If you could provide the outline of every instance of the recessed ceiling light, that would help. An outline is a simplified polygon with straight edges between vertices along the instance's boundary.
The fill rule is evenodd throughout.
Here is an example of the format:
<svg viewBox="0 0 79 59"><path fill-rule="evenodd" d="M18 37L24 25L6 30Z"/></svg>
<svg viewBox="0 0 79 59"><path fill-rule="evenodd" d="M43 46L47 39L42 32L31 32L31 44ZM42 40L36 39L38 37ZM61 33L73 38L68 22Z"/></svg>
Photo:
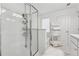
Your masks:
<svg viewBox="0 0 79 59"><path fill-rule="evenodd" d="M13 16L17 17L22 18L22 16L18 14L14 13L13 12Z"/></svg>

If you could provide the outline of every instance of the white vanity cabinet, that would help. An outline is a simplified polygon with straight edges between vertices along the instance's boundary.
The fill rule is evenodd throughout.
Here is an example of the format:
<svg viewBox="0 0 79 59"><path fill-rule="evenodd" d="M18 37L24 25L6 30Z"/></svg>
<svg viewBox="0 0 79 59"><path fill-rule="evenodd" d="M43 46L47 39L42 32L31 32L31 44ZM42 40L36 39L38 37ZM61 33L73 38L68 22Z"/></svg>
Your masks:
<svg viewBox="0 0 79 59"><path fill-rule="evenodd" d="M72 40L71 42L71 50L70 48L71 54L69 55L73 56L77 56L77 48L73 42Z"/></svg>
<svg viewBox="0 0 79 59"><path fill-rule="evenodd" d="M70 42L70 46L71 50L70 48L71 52L71 55L74 56L79 56L79 34L71 34L71 36L70 40L71 38Z"/></svg>

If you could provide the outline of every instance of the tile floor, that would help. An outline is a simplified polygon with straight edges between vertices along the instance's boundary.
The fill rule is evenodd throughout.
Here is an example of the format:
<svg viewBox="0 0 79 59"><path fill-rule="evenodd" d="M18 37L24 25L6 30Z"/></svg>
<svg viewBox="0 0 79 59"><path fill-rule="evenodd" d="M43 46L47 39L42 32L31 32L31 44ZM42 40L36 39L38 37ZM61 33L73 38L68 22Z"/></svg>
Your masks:
<svg viewBox="0 0 79 59"><path fill-rule="evenodd" d="M64 56L65 55L63 51L64 50L58 49L60 48L55 48L51 46L47 48L47 49L43 55L44 56Z"/></svg>

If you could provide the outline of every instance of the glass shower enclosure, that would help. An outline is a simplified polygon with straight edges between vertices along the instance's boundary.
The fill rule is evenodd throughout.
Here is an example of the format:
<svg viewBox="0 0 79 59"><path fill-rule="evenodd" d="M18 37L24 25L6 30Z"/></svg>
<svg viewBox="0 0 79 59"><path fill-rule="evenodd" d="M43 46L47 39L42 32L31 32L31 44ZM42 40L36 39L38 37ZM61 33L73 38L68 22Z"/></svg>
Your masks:
<svg viewBox="0 0 79 59"><path fill-rule="evenodd" d="M1 3L1 5L0 10L1 8L0 14L1 12L0 17L0 22L1 26L0 24L1 28L0 26L1 31L0 36L1 36L0 40L1 44L0 49L2 57L3 56L32 56L37 55L35 54L39 51L38 42L39 44L38 40L39 42L38 37L38 11L32 4L26 3Z"/></svg>

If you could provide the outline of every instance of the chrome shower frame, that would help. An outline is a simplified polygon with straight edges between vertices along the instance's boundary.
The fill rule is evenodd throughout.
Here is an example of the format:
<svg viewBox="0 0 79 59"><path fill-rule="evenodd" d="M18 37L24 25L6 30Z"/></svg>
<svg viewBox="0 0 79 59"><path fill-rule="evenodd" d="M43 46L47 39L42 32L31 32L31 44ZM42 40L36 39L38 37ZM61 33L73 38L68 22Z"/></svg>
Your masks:
<svg viewBox="0 0 79 59"><path fill-rule="evenodd" d="M30 56L34 56L36 55L36 54L39 50L39 45L38 32L38 11L33 5L29 3L25 3L25 5L29 5L30 7L30 16L31 14L30 18L31 16L30 23ZM34 14L37 13L37 30L36 28L37 32L37 51L32 55L32 47L31 49L32 45L32 14ZM33 12L31 10L32 8L36 10L37 11Z"/></svg>

